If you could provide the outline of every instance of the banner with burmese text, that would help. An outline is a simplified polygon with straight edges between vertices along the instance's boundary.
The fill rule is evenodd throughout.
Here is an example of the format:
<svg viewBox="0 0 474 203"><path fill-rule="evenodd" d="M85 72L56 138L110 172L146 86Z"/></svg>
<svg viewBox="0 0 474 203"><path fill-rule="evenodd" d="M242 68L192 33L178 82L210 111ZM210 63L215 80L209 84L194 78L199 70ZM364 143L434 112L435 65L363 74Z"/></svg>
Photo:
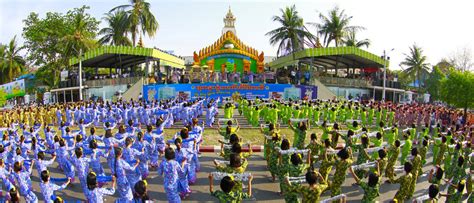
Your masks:
<svg viewBox="0 0 474 203"><path fill-rule="evenodd" d="M188 99L197 97L210 98L241 96L246 98L253 99L257 97L266 99L270 98L279 99L302 99L306 98L311 99L317 99L317 86L301 85L279 84L251 83L253 84L239 83L197 83L195 84L152 84L143 86L143 98L148 101L179 97L184 99Z"/></svg>

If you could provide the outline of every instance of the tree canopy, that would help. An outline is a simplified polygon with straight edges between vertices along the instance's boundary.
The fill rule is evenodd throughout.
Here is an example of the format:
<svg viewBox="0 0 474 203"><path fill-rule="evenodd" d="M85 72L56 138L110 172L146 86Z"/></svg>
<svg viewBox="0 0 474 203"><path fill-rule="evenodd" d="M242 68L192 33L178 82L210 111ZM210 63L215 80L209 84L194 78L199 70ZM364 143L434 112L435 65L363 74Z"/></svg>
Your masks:
<svg viewBox="0 0 474 203"><path fill-rule="evenodd" d="M20 55L20 51L25 48L18 45L16 41L16 36L6 45L0 44L0 83L5 83L13 81L17 77L24 73L26 70L26 62L22 55Z"/></svg>
<svg viewBox="0 0 474 203"><path fill-rule="evenodd" d="M308 23L318 29L318 34L323 37L323 42L327 48L333 41L336 47L342 44L343 38L352 32L355 39L355 32L365 29L364 27L351 25L352 16L348 16L343 8L342 11L339 7L335 7L329 11L327 15L320 13L319 18L321 22L317 23L318 22L314 22ZM362 44L366 46L366 43Z"/></svg>
<svg viewBox="0 0 474 203"><path fill-rule="evenodd" d="M154 37L159 27L158 22L155 17L151 11L151 4L144 0L130 0L130 4L126 5L121 5L114 8L109 12L120 11L125 11L128 15L126 19L127 23L126 24L127 28L131 34L133 46L137 45L136 44L137 36L141 36L141 34L146 34L150 37Z"/></svg>
<svg viewBox="0 0 474 203"><path fill-rule="evenodd" d="M437 66L433 66L433 68L427 79L425 83L426 85L426 89L429 94L432 101L440 101L441 99L441 82L446 76L441 69Z"/></svg>
<svg viewBox="0 0 474 203"><path fill-rule="evenodd" d="M364 46L368 48L370 45L370 40L368 39L360 40L359 42L356 37L357 29L351 29L345 36L343 40L345 46L352 46L360 48Z"/></svg>
<svg viewBox="0 0 474 203"><path fill-rule="evenodd" d="M463 108L466 113L468 108L474 108L474 90L474 73L467 71L451 70L446 77L441 80L441 92L440 90L442 100L448 104L453 106L457 108Z"/></svg>
<svg viewBox="0 0 474 203"><path fill-rule="evenodd" d="M294 5L281 10L280 8L281 16L273 16L272 20L280 24L280 27L277 28L266 33L267 36L270 36L270 45L278 45L277 55L281 55L283 53L290 53L304 49L305 40L313 41L315 38L310 32L305 29L303 19L299 15Z"/></svg>
<svg viewBox="0 0 474 203"><path fill-rule="evenodd" d="M403 54L405 55L405 59L399 64L406 67L407 68L403 71L406 73L408 77L413 78L418 82L417 89L418 87L418 92L422 92L422 83L423 85L422 77L423 75L427 75L429 68L429 64L425 61L427 61L427 59L423 52L422 48L417 46L415 43L414 45L410 47L410 53L408 54Z"/></svg>
<svg viewBox="0 0 474 203"><path fill-rule="evenodd" d="M119 46L128 46L132 45L131 40L127 37L129 25L128 18L128 13L122 10L120 10L110 13L106 13L103 19L107 24L107 27L102 28L99 33L99 35L103 35L99 41L102 44L107 44Z"/></svg>
<svg viewBox="0 0 474 203"><path fill-rule="evenodd" d="M48 12L44 18L40 18L39 14L33 12L24 20L23 37L25 40L24 45L27 50L27 60L39 68L37 72L37 78L52 88L58 84L60 71L68 66L68 60L73 56L77 56L76 51L71 51L76 38L70 36L82 37L87 34L89 38L95 38L98 29L99 21L86 12L88 8L87 5L79 8L75 8L69 11L65 14L56 12Z"/></svg>

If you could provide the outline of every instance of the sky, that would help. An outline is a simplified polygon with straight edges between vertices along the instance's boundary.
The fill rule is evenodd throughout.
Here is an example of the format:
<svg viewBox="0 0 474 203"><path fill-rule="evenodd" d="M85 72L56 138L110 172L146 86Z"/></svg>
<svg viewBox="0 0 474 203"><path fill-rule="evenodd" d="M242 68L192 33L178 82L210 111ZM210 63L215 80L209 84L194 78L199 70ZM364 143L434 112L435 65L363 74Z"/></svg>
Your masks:
<svg viewBox="0 0 474 203"><path fill-rule="evenodd" d="M279 26L270 19L275 15L280 15L280 9L295 4L300 16L307 22L320 22L318 17L319 13L327 14L329 10L336 6L344 9L347 15L353 16L351 24L367 28L358 34L358 39L370 38L371 46L366 50L377 55L382 55L386 49L391 59L390 64L390 69L400 69L400 63L409 52L409 47L415 43L423 49L429 63L433 65L457 51L466 48L474 51L474 27L470 24L474 17L474 2L468 0L464 1L456 0L445 1L431 0L394 0L390 1L376 0L303 0L299 1L263 0L167 0L148 0L151 4L151 8L160 25L155 38L144 37L144 43L146 47L158 47L164 50L173 50L175 54L183 56L191 56L193 52L213 43L220 37L223 25L223 18L230 6L237 20L235 25L238 37L246 44L260 51L264 52L266 56L275 56L277 48L269 44L269 37L264 34ZM70 9L84 5L90 6L89 13L98 19L102 19L105 13L114 7L119 5L128 4L129 0L0 0L0 43L8 43L16 34L19 44L24 41L21 37L24 19L32 12L38 12L42 18L48 12L58 12L65 13ZM316 33L316 29L309 27L310 31Z"/></svg>

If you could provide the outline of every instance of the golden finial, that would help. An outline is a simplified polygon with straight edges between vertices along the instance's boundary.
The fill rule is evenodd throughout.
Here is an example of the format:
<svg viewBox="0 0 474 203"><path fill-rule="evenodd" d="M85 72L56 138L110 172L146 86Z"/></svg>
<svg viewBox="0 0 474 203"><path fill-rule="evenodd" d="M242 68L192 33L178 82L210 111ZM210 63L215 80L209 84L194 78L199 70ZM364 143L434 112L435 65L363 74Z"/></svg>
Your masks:
<svg viewBox="0 0 474 203"><path fill-rule="evenodd" d="M258 58L260 62L263 62L264 60L264 52L262 51L259 56Z"/></svg>

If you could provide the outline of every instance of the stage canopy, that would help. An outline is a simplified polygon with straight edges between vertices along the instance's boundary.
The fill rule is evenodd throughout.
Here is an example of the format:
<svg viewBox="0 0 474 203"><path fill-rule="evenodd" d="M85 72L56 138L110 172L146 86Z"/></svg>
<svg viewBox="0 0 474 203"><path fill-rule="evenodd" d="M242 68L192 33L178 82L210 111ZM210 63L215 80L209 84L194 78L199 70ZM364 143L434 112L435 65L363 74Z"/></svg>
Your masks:
<svg viewBox="0 0 474 203"><path fill-rule="evenodd" d="M329 47L325 48L311 48L296 52L276 59L270 63L270 68L281 68L287 66L291 66L297 64L308 64L324 68L331 69L335 69L337 64L337 68L341 69L348 68L359 68L361 69L370 68L371 71L375 68L383 68L384 64L389 65L389 62L376 55L361 49L354 47Z"/></svg>
<svg viewBox="0 0 474 203"><path fill-rule="evenodd" d="M101 47L94 49L84 53L82 60L82 67L107 68L127 68L136 65L152 61L160 61L160 66L169 66L175 68L184 68L184 59L177 56L172 55L160 50L152 48L135 47L123 46L101 46ZM69 62L69 66L77 66L79 62L78 58L72 58Z"/></svg>

